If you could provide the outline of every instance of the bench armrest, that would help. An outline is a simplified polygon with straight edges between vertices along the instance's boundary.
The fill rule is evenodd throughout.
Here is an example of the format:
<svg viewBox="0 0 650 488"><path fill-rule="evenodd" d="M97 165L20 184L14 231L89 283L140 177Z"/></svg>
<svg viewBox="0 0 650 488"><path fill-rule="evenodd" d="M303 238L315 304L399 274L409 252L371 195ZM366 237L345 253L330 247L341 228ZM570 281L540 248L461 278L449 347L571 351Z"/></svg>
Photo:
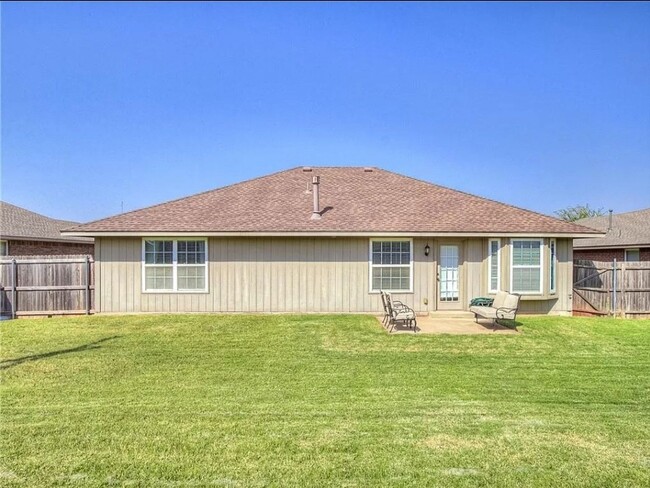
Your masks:
<svg viewBox="0 0 650 488"><path fill-rule="evenodd" d="M515 316L518 309L519 308L511 308L501 307L496 310L496 314L498 318L505 318L504 314L515 313ZM501 316L498 314L502 314Z"/></svg>
<svg viewBox="0 0 650 488"><path fill-rule="evenodd" d="M393 311L394 315L396 315L400 313L408 312L415 313L413 309L407 306L400 302L393 302L396 303L400 303L400 306L397 306L393 307Z"/></svg>

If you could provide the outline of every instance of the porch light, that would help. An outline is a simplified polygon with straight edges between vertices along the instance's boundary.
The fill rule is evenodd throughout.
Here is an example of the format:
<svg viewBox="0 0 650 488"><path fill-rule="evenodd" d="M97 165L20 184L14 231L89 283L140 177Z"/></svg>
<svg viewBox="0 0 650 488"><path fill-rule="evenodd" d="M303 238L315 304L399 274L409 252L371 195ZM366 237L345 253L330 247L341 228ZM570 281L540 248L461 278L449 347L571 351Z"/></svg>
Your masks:
<svg viewBox="0 0 650 488"><path fill-rule="evenodd" d="M424 249L424 252L425 256L429 256L430 251L430 247L428 243L427 243Z"/></svg>

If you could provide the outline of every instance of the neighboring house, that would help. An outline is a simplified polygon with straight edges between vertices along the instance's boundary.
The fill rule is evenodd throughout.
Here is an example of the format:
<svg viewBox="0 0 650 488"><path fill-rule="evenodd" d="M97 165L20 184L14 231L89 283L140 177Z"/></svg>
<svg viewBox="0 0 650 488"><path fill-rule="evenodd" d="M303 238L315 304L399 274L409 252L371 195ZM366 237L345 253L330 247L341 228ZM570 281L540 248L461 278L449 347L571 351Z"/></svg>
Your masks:
<svg viewBox="0 0 650 488"><path fill-rule="evenodd" d="M572 239L599 234L592 229L380 169L348 167L296 168L68 229L65 234L96 238L96 311L109 312L381 312L380 288L422 313L439 310L467 310L470 298L494 294L501 289L523 294L522 312L570 314L572 310Z"/></svg>
<svg viewBox="0 0 650 488"><path fill-rule="evenodd" d="M0 202L0 257L14 257L32 255L86 255L94 253L94 243L92 238L86 237L62 236L61 230L77 223L68 221L53 219L5 202Z"/></svg>
<svg viewBox="0 0 650 488"><path fill-rule="evenodd" d="M578 239L574 241L574 259L598 261L612 261L616 259L620 261L650 261L650 207L648 209L618 214L612 214L578 220L576 223L607 233L603 237L584 239Z"/></svg>

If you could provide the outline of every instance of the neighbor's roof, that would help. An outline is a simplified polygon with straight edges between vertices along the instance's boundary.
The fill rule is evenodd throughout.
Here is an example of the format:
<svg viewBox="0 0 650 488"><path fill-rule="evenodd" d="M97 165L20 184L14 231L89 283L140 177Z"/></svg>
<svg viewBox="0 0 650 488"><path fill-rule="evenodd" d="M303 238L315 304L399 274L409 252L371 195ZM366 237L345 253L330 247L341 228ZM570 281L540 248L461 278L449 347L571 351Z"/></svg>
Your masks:
<svg viewBox="0 0 650 488"><path fill-rule="evenodd" d="M605 237L582 239L574 241L574 248L613 247L650 246L650 208L642 210L612 215L612 229L608 232L609 224L609 215L580 219L577 223L608 233Z"/></svg>
<svg viewBox="0 0 650 488"><path fill-rule="evenodd" d="M590 235L597 231L554 218L377 168L343 167L298 167L247 181L78 226L66 231L84 235L132 234L148 235L190 232L194 233L255 234L303 234L454 233L514 233ZM312 220L311 179L320 175L320 198L322 219Z"/></svg>
<svg viewBox="0 0 650 488"><path fill-rule="evenodd" d="M62 236L60 230L79 223L69 221L53 219L45 216L5 202L0 202L0 235L5 239L43 240L48 241L81 242L93 242L93 238Z"/></svg>

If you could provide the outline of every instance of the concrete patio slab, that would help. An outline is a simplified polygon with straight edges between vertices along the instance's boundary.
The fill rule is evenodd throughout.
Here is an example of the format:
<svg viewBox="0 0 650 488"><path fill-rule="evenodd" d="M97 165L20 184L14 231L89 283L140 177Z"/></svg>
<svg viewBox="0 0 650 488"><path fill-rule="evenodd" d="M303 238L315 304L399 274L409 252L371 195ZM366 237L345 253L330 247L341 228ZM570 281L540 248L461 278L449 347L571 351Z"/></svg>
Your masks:
<svg viewBox="0 0 650 488"><path fill-rule="evenodd" d="M417 334L447 334L462 335L485 334L518 334L517 329L497 325L493 326L491 321L485 320L476 323L473 319L463 318L437 317L427 316L417 316ZM403 325L396 325L391 334L414 334L413 329ZM381 326L382 317L377 317Z"/></svg>

